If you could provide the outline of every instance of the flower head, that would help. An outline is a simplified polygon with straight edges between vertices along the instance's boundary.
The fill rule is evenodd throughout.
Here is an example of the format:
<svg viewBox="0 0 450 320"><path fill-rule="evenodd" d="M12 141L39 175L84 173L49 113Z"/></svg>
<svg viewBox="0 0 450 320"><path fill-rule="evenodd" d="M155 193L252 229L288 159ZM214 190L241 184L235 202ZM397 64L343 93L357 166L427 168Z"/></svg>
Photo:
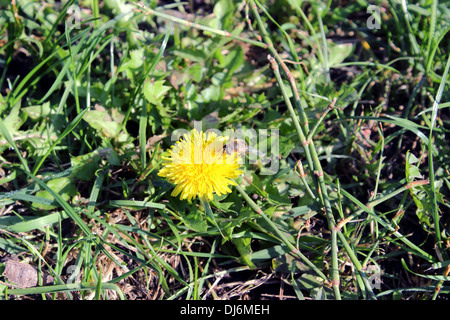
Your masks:
<svg viewBox="0 0 450 320"><path fill-rule="evenodd" d="M227 139L212 132L204 133L195 129L184 135L177 143L167 150L163 158L164 162L163 167L158 173L159 176L166 177L168 181L176 185L171 195L176 196L180 194L180 199L186 199L189 201L196 197L212 200L215 192L218 196L232 192L229 186L237 184L232 180L242 174L240 167L241 158L237 152L229 154L224 151L224 143Z"/></svg>

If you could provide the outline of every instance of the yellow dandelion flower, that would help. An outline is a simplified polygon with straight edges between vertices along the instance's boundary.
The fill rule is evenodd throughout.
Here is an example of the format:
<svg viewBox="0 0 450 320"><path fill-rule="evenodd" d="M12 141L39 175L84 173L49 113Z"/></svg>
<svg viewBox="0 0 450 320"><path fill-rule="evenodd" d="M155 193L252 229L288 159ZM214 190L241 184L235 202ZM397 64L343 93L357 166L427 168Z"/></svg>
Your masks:
<svg viewBox="0 0 450 320"><path fill-rule="evenodd" d="M163 167L158 173L159 176L167 178L168 181L176 185L171 195L175 197L181 194L180 199L186 199L189 201L198 196L199 198L211 201L214 193L220 196L232 192L228 185L237 185L233 180L243 173L240 169L241 163L240 153L234 152L230 154L224 151L224 143L228 138L218 136L215 132L203 133L195 129L188 133L183 135L177 143L167 150L163 158Z"/></svg>

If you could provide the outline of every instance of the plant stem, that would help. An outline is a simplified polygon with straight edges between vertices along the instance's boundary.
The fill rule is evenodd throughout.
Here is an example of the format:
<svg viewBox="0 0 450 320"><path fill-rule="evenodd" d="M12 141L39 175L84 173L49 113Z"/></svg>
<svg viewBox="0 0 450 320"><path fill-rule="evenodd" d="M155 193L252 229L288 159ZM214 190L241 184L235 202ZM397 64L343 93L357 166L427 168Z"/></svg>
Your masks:
<svg viewBox="0 0 450 320"><path fill-rule="evenodd" d="M272 41L266 29L257 9L257 5L256 5L254 0L250 0L253 15L255 16L258 24L259 29L262 35L263 40L266 44L266 46L270 53L281 67L283 70L289 82L292 91L294 96L294 101L297 108L299 112L300 122L305 131L305 135L307 135L309 131L308 120L307 116L302 105L294 77L287 67L283 60L275 49ZM257 4L262 7L259 3Z"/></svg>
<svg viewBox="0 0 450 320"><path fill-rule="evenodd" d="M312 159L309 148L307 147L308 141L298 119L298 118L294 110L290 100L282 79L279 70L278 64L273 57L269 54L268 58L282 94L289 112L294 124L297 133L300 141L303 147L310 171L313 172L314 168L313 160Z"/></svg>
<svg viewBox="0 0 450 320"><path fill-rule="evenodd" d="M294 78L283 61L279 56L275 49L262 20L259 14L254 0L250 0L252 12L256 18L260 30L264 40L267 44L267 48L275 58L269 55L269 61L275 74L279 86L282 92L287 107L289 111L300 140L304 148L310 170L318 176L318 192L321 202L324 207L329 227L331 231L331 254L332 256L331 265L332 284L336 299L340 301L338 259L337 232L335 226L335 222L328 196L327 190L323 176L323 171L314 145L312 140L307 140L305 136L309 133L308 123L305 112L300 102L297 88ZM283 82L279 73L278 63L281 65L290 83L300 115L301 127L284 86Z"/></svg>
<svg viewBox="0 0 450 320"><path fill-rule="evenodd" d="M363 271L363 267L355 253L353 251L348 242L348 241L341 231L338 231L338 235L345 249L357 272L358 280L363 282L360 285L363 290L367 290L369 294L370 298L376 300L376 297L372 290L371 285L369 281L366 276L365 272Z"/></svg>

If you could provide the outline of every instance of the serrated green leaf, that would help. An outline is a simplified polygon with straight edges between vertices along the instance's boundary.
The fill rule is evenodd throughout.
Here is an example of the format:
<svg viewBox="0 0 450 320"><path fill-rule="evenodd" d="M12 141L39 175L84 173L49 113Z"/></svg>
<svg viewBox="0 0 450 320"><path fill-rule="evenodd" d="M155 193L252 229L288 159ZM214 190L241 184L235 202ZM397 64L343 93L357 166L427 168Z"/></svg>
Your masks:
<svg viewBox="0 0 450 320"><path fill-rule="evenodd" d="M123 65L124 67L126 66L136 69L141 67L143 63L144 59L144 48L138 48L140 49L132 50L130 52L130 57L128 62Z"/></svg>
<svg viewBox="0 0 450 320"><path fill-rule="evenodd" d="M414 181L417 177L418 178L422 179L423 177L420 172L419 168L415 165L419 160L416 158L414 154L410 153L409 149L406 154L405 172L407 181L410 182Z"/></svg>
<svg viewBox="0 0 450 320"><path fill-rule="evenodd" d="M11 110L4 120L3 120L6 128L13 136L25 121L27 117L27 113L20 112L21 108L20 103L17 103Z"/></svg>
<svg viewBox="0 0 450 320"><path fill-rule="evenodd" d="M186 226L193 230L197 232L206 232L208 226L206 220L205 220L203 215L200 211L196 210L195 211L191 211L188 215L184 216L182 219Z"/></svg>
<svg viewBox="0 0 450 320"><path fill-rule="evenodd" d="M86 113L83 118L92 128L96 129L98 133L107 138L112 138L117 137L122 129L122 124L124 117L119 111L115 109L109 110L91 110Z"/></svg>

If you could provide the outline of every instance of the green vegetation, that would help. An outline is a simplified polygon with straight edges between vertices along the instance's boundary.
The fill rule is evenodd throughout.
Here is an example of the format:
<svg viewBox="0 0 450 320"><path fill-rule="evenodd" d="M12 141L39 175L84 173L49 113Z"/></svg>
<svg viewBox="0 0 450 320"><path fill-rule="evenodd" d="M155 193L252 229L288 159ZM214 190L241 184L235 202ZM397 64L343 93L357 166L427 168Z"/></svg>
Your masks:
<svg viewBox="0 0 450 320"><path fill-rule="evenodd" d="M245 299L399 299L422 300L448 298L450 293L450 179L449 47L450 11L447 1L301 1L213 0L166 3L154 0L138 4L123 0L49 1L17 0L0 3L0 257L15 258L35 267L39 275L37 286L24 287L6 276L7 260L0 261L0 299L151 299L156 300ZM209 204L170 196L174 186L158 176L164 151L174 143L171 137L178 129L191 129L200 120L204 130L268 130L268 135L258 137L258 146L268 145L267 156L276 155L280 167L273 173L266 162L246 163L230 194L215 197ZM44 274L53 280L44 284Z"/></svg>

